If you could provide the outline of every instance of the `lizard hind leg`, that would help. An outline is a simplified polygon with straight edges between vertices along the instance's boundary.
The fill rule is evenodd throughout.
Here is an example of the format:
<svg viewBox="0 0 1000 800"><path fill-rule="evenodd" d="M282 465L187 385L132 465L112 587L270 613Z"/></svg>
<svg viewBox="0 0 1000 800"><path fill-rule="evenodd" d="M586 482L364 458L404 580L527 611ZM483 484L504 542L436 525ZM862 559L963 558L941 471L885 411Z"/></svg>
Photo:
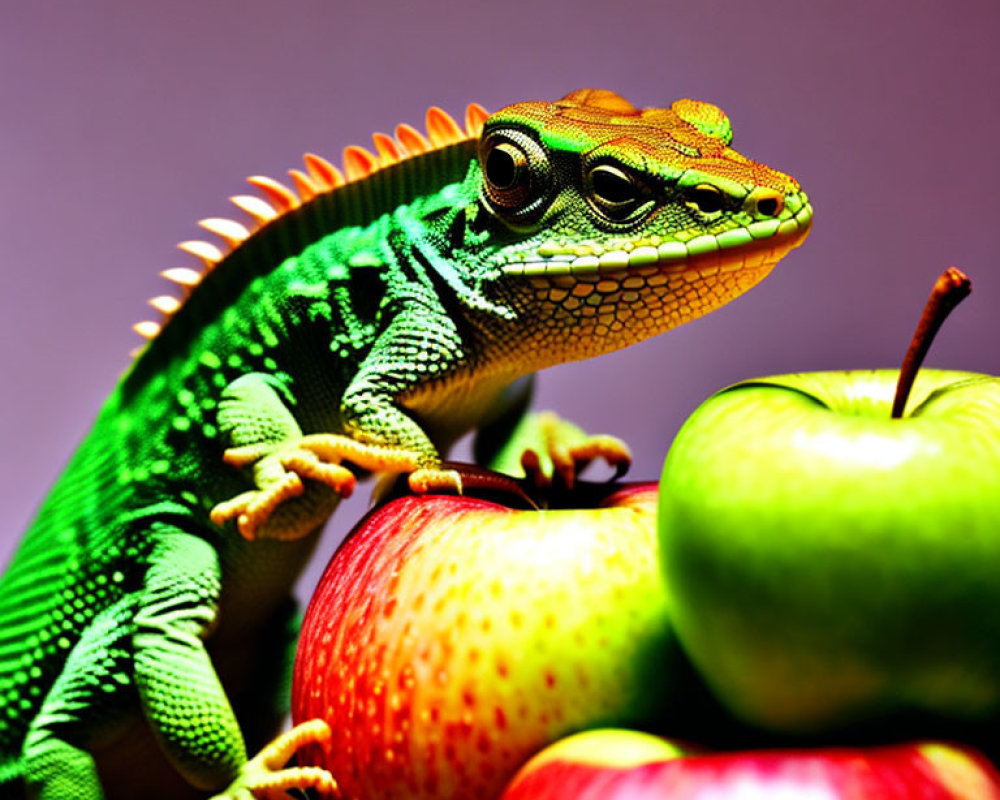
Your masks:
<svg viewBox="0 0 1000 800"><path fill-rule="evenodd" d="M603 434L588 434L572 423L563 419L553 412L538 412L529 416L525 421L520 464L526 475L533 476L536 486L548 486L556 476L571 490L578 474L595 460L602 459L615 470L611 480L616 480L624 475L631 464L631 456L628 446L618 438Z"/></svg>
<svg viewBox="0 0 1000 800"><path fill-rule="evenodd" d="M613 481L625 474L632 462L627 444L613 436L588 434L577 426L553 412L531 412L529 406L533 381L530 377L513 382L498 400L488 423L479 430L474 443L477 461L496 471L521 478L526 477L538 487L550 486L556 477L568 488L572 488L579 473L595 460L603 460L614 469Z"/></svg>
<svg viewBox="0 0 1000 800"><path fill-rule="evenodd" d="M139 606L132 625L133 667L142 711L159 744L172 765L192 785L207 789L225 785L247 760L241 730L205 646L205 635L216 625L221 587L221 569L217 554L207 542L182 530L164 526L155 531L156 542L139 596Z"/></svg>
<svg viewBox="0 0 1000 800"><path fill-rule="evenodd" d="M99 613L84 631L70 652L59 675L48 691L27 732L23 745L21 762L29 796L41 800L102 800L104 794L91 748L111 739L127 724L135 709L135 691L129 676L127 630L135 607L127 597Z"/></svg>

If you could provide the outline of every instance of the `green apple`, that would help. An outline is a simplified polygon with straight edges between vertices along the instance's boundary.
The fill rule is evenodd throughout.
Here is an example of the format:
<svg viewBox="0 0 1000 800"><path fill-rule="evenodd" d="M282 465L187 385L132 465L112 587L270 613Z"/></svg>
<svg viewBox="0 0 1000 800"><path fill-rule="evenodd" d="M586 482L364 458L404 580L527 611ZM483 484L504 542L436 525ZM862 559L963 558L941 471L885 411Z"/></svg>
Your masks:
<svg viewBox="0 0 1000 800"><path fill-rule="evenodd" d="M499 800L752 800L759 797L780 800L995 800L1000 799L1000 777L986 758L970 748L933 741L867 748L847 748L738 751L719 753L688 753L674 742L631 731L610 729L588 731L559 741L531 759L517 774Z"/></svg>
<svg viewBox="0 0 1000 800"><path fill-rule="evenodd" d="M594 507L520 511L469 497L433 496L400 498L365 518L331 560L305 615L293 682L293 717L296 722L322 716L334 731L329 753L312 752L307 759L330 769L346 797L407 799L496 798L517 767L538 749L572 731L601 724L636 724L664 715L673 661L681 660L669 622L667 594L658 568L655 483L621 490ZM592 493L574 491L571 502L587 504Z"/></svg>
<svg viewBox="0 0 1000 800"><path fill-rule="evenodd" d="M1000 379L970 372L920 371L904 417L890 420L896 371L797 374L743 382L710 397L685 423L668 453L661 481L660 531L662 560L672 598L677 635L692 661L723 704L745 721L781 732L818 731L906 711L957 720L985 720L1000 711Z"/></svg>

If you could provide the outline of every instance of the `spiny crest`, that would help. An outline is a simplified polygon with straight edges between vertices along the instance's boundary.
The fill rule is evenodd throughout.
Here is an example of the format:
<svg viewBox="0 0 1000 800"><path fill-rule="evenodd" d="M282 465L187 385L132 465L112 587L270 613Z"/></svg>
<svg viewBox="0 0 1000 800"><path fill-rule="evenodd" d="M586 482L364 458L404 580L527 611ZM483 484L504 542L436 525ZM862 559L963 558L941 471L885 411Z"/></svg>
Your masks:
<svg viewBox="0 0 1000 800"><path fill-rule="evenodd" d="M489 112L476 103L467 106L463 128L441 108L431 107L426 114L426 136L414 127L403 123L396 127L394 138L382 133L372 134L374 153L363 147L351 145L344 149L341 169L317 154L306 153L303 158L305 170L289 169L291 187L269 177L254 175L246 179L261 195L235 195L229 200L251 219L249 226L228 218L216 217L203 219L197 224L221 239L222 246L203 240L187 240L177 246L200 261L200 268L176 267L160 272L163 277L180 287L181 297L162 295L152 298L148 303L163 315L160 322L148 320L137 323L132 328L147 340L155 337L167 320L181 307L183 300L201 280L203 276L262 227L322 193L329 192L348 183L366 178L378 170L411 157L480 135Z"/></svg>

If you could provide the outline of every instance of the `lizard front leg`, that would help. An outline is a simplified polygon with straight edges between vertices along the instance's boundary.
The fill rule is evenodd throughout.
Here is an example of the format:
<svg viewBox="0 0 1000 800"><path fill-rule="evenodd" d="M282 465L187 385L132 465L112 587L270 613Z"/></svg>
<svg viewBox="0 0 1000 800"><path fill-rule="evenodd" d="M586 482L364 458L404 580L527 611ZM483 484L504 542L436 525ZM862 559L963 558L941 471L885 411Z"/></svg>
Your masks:
<svg viewBox="0 0 1000 800"><path fill-rule="evenodd" d="M342 430L304 435L288 407L293 401L277 378L257 372L242 376L224 389L218 420L232 446L225 452L225 462L237 467L252 467L256 488L218 504L212 511L212 521L220 525L234 518L243 536L291 539L306 535L329 516L338 501L352 492L356 476L341 463L346 461L365 471L380 473L410 473L410 486L418 492L440 487L462 488L458 471L443 468L439 452L419 423L401 408L398 398L426 382L431 383L459 364L463 351L453 322L443 315L415 305L398 313L373 346L343 393L337 415L342 421ZM312 498L302 479L316 483Z"/></svg>
<svg viewBox="0 0 1000 800"><path fill-rule="evenodd" d="M385 456L386 465L374 471L408 473L410 489L420 493L439 488L461 491L463 478L457 470L445 467L437 447L421 424L402 405L402 398L412 394L425 392L433 397L436 390L453 380L467 354L455 321L437 308L414 302L398 314L376 343L346 390L342 400L341 412L346 432L356 441Z"/></svg>
<svg viewBox="0 0 1000 800"><path fill-rule="evenodd" d="M305 435L288 407L295 402L280 381L265 373L250 373L235 380L224 389L220 401L218 419L220 429L231 445L225 452L224 461L235 468L252 467L255 487L215 506L211 514L212 521L220 525L234 518L241 534L246 538L298 539L308 534L328 518L341 498L349 496L355 485L355 476L335 458L322 459L313 442ZM304 478L312 482L307 488Z"/></svg>
<svg viewBox="0 0 1000 800"><path fill-rule="evenodd" d="M422 465L439 463L436 450L416 423L400 411L377 385L370 388L362 374L345 395L340 413L346 419L345 432L304 434L288 408L277 381L268 375L253 373L241 377L224 389L218 420L231 445L224 453L224 462L236 468L252 467L255 488L217 504L211 511L212 522L221 525L235 518L239 532L247 539L268 538L293 541L306 535L328 519L340 499L350 495L356 483L355 475L341 462L347 462L370 472L413 472Z"/></svg>

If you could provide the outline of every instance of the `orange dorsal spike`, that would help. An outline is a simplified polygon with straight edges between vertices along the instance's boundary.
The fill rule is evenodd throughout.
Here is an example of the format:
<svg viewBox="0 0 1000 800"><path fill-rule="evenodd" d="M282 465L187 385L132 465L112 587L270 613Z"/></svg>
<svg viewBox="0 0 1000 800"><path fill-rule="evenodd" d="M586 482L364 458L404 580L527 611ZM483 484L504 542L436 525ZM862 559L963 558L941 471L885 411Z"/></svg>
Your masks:
<svg viewBox="0 0 1000 800"><path fill-rule="evenodd" d="M278 212L275 208L259 197L251 195L237 195L229 199L239 208L254 218L259 225L269 222L279 216Z"/></svg>
<svg viewBox="0 0 1000 800"><path fill-rule="evenodd" d="M353 145L345 148L343 152L344 173L348 182L366 177L378 169L379 161L377 157L363 147Z"/></svg>
<svg viewBox="0 0 1000 800"><path fill-rule="evenodd" d="M482 106L473 102L467 106L465 117L465 132L468 137L478 137L482 132L485 121L489 117L489 112Z"/></svg>
<svg viewBox="0 0 1000 800"><path fill-rule="evenodd" d="M175 313L181 307L181 301L177 298L171 295L160 295L149 300L148 304L165 315L169 316Z"/></svg>
<svg viewBox="0 0 1000 800"><path fill-rule="evenodd" d="M152 339L161 331L161 324L147 320L134 324L132 329L145 339Z"/></svg>
<svg viewBox="0 0 1000 800"><path fill-rule="evenodd" d="M312 153L306 153L303 158L308 173L316 183L329 189L337 188L345 183L345 179L339 168L324 158Z"/></svg>
<svg viewBox="0 0 1000 800"><path fill-rule="evenodd" d="M259 189L263 192L270 203L279 213L284 213L298 207L300 203L299 197L289 188L277 181L266 176L255 175L247 178L247 182Z"/></svg>
<svg viewBox="0 0 1000 800"><path fill-rule="evenodd" d="M190 289L197 285L202 280L202 273L187 267L178 267L165 270L160 273L161 276L185 289Z"/></svg>
<svg viewBox="0 0 1000 800"><path fill-rule="evenodd" d="M201 260L205 267L201 271L187 267L176 267L160 272L161 276L179 286L185 296L199 284L207 271L211 270L231 252L253 236L257 230L323 193L334 190L350 181L360 180L383 168L420 154L478 136L489 113L479 104L470 104L466 110L463 129L449 114L437 107L431 107L426 114L427 136L408 124L400 124L395 130L395 139L383 133L372 134L375 154L361 146L348 146L343 153L343 171L326 159L313 153L303 155L305 169L288 169L293 188L263 175L250 176L247 181L262 193L263 197L248 194L231 196L230 201L254 220L250 227L229 218L212 217L199 220L199 226L219 237L225 243L225 250L207 241L190 240L179 243L179 248ZM149 304L169 319L182 305L183 300L169 295L160 295L149 300ZM159 323L147 320L136 324L133 328L147 340L156 337L163 326Z"/></svg>
<svg viewBox="0 0 1000 800"><path fill-rule="evenodd" d="M462 130L451 116L438 107L433 106L427 110L426 119L426 126L431 144L435 147L442 147L466 138Z"/></svg>
<svg viewBox="0 0 1000 800"><path fill-rule="evenodd" d="M385 134L376 132L372 136L373 141L379 160L381 166L386 166L398 162L402 157L395 140Z"/></svg>
<svg viewBox="0 0 1000 800"><path fill-rule="evenodd" d="M202 260L208 269L213 268L224 256L223 252L216 246L208 242L200 240L189 240L177 244L178 248Z"/></svg>
<svg viewBox="0 0 1000 800"><path fill-rule="evenodd" d="M206 218L198 222L199 226L217 235L224 240L229 247L233 248L249 237L250 231L244 226L236 221L224 218Z"/></svg>
<svg viewBox="0 0 1000 800"><path fill-rule="evenodd" d="M396 139L408 155L417 155L426 152L430 149L430 144L424 136L415 128L405 123L397 126L395 133Z"/></svg>
<svg viewBox="0 0 1000 800"><path fill-rule="evenodd" d="M312 179L310 176L298 169L289 169L288 173L292 181L299 196L303 202L310 200L318 194L321 190Z"/></svg>

